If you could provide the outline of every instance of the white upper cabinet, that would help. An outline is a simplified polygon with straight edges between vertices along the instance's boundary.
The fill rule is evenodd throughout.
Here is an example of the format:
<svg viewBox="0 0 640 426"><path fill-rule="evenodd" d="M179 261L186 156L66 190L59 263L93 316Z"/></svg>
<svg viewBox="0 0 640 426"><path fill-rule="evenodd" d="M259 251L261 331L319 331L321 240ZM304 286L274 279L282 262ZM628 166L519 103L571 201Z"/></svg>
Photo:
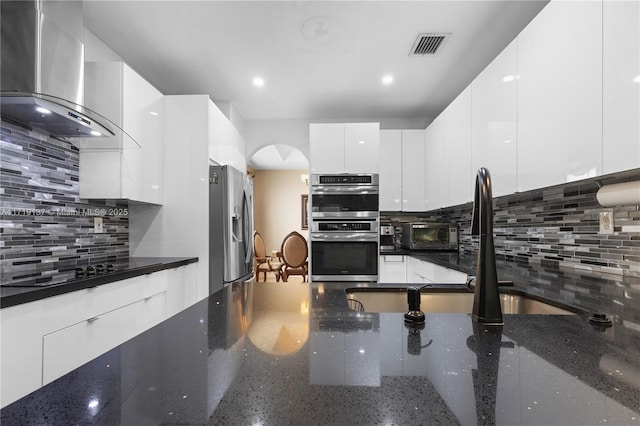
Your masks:
<svg viewBox="0 0 640 426"><path fill-rule="evenodd" d="M472 165L471 152L471 86L468 86L447 108L444 113L444 122L445 128L444 132L445 154L441 161L446 163L447 188L444 200L446 205L456 205L472 201L473 193L473 185L471 169Z"/></svg>
<svg viewBox="0 0 640 426"><path fill-rule="evenodd" d="M426 171L416 178L423 177L425 184L425 210L432 210L471 201L472 194L471 145L471 86L468 86L429 126L425 132L425 147L423 161Z"/></svg>
<svg viewBox="0 0 640 426"><path fill-rule="evenodd" d="M379 173L379 207L381 211L402 211L402 130L380 130L380 150Z"/></svg>
<svg viewBox="0 0 640 426"><path fill-rule="evenodd" d="M228 165L237 169L244 173L247 169L246 164L246 143L242 135L227 117L213 102L209 102L209 158L218 164L223 165Z"/></svg>
<svg viewBox="0 0 640 426"><path fill-rule="evenodd" d="M162 205L163 195L163 118L164 106L163 95L123 62L87 62L85 66L85 105L104 116L117 125L126 132L118 142L104 140L106 144L97 143L93 146L89 140L80 147L80 198L125 199Z"/></svg>
<svg viewBox="0 0 640 426"><path fill-rule="evenodd" d="M518 190L523 191L600 175L602 168L602 3L589 1L551 1L518 36L518 176Z"/></svg>
<svg viewBox="0 0 640 426"><path fill-rule="evenodd" d="M448 188L447 165L450 161L445 158L446 152L444 138L444 132L445 128L443 115L441 113L429 126L425 132L425 152L424 163L426 170L424 177L425 179L425 204L426 210L433 210L447 206L447 186Z"/></svg>
<svg viewBox="0 0 640 426"><path fill-rule="evenodd" d="M491 173L494 197L511 194L517 191L517 87L518 81L517 40L513 40L472 83L471 117L472 121L472 180L475 179L475 172L482 167L486 167Z"/></svg>
<svg viewBox="0 0 640 426"><path fill-rule="evenodd" d="M312 173L379 173L379 123L311 123L310 128L310 169Z"/></svg>
<svg viewBox="0 0 640 426"><path fill-rule="evenodd" d="M338 123L324 123L320 124L310 124L310 169L312 173L343 173L345 169L344 148L345 129L344 124Z"/></svg>
<svg viewBox="0 0 640 426"><path fill-rule="evenodd" d="M380 134L379 123L349 123L345 125L345 172L350 173L379 173L379 142Z"/></svg>
<svg viewBox="0 0 640 426"><path fill-rule="evenodd" d="M426 211L425 198L425 131L421 130L402 130L402 211Z"/></svg>
<svg viewBox="0 0 640 426"><path fill-rule="evenodd" d="M615 1L605 0L603 6L603 174L611 173L640 167L640 1Z"/></svg>

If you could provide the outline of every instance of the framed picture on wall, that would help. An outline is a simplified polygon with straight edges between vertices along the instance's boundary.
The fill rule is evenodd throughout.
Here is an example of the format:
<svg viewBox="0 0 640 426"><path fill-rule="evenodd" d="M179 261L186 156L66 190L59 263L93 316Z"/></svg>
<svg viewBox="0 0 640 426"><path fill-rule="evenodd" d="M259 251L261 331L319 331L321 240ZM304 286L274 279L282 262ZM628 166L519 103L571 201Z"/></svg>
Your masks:
<svg viewBox="0 0 640 426"><path fill-rule="evenodd" d="M302 194L301 197L301 229L305 230L308 229L308 194Z"/></svg>

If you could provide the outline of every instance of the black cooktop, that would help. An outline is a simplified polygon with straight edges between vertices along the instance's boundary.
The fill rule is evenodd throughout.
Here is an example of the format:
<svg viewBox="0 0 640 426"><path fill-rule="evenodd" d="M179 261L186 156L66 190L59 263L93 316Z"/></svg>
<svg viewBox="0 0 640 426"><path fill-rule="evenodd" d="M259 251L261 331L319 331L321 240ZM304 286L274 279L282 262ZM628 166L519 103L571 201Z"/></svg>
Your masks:
<svg viewBox="0 0 640 426"><path fill-rule="evenodd" d="M51 274L43 273L39 273L36 275L16 276L10 281L0 283L1 287L42 287L72 283L77 281L113 273L126 270L129 266L129 262L115 263L108 262L91 265L77 266L72 269L60 271Z"/></svg>

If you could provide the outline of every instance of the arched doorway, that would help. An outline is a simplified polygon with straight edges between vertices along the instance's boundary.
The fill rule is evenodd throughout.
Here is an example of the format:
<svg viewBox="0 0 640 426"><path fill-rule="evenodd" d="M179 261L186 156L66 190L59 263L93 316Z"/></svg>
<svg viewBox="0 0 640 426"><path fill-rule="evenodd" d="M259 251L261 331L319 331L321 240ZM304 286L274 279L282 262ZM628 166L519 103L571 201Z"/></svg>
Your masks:
<svg viewBox="0 0 640 426"><path fill-rule="evenodd" d="M284 237L292 231L297 231L308 239L308 231L306 227L306 210L305 205L308 194L308 160L302 152L297 148L282 144L269 144L258 149L248 160L248 164L254 173L254 229L260 232L265 242L268 256L273 251L278 251ZM268 274L268 280L275 280L274 274ZM299 276L292 279L301 279Z"/></svg>

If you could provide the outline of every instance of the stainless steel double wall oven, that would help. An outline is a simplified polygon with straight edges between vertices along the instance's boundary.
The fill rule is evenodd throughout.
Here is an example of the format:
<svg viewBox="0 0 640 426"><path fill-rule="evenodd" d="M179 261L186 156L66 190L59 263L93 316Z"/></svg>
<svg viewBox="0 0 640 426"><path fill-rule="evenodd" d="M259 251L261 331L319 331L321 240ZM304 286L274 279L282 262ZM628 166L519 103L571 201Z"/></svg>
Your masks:
<svg viewBox="0 0 640 426"><path fill-rule="evenodd" d="M311 214L310 234L311 256L311 281L378 281L379 229L379 182L377 174L313 174L311 178L311 194L310 198Z"/></svg>

